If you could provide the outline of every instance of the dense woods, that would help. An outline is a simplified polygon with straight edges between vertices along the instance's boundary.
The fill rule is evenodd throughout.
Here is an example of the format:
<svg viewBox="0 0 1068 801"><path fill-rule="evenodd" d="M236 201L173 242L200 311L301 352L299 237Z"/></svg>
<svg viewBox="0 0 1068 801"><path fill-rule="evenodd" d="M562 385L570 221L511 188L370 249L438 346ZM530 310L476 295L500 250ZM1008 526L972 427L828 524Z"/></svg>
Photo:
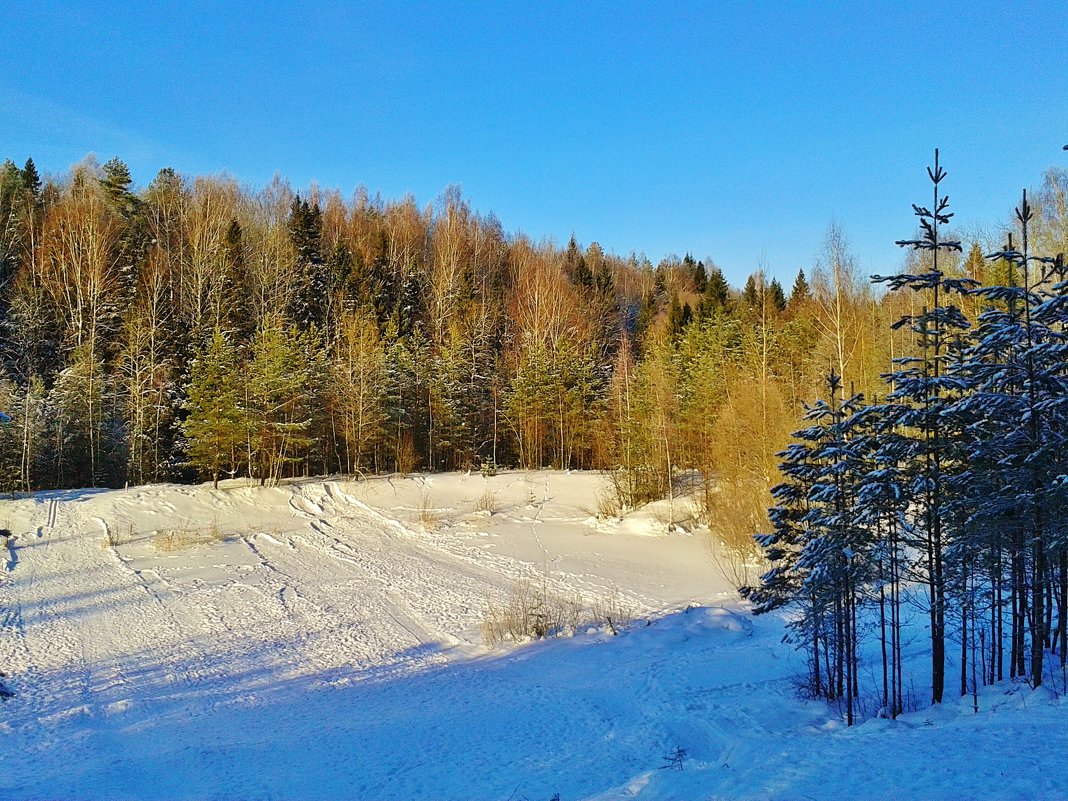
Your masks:
<svg viewBox="0 0 1068 801"><path fill-rule="evenodd" d="M0 165L0 407L11 420L0 427L0 489L6 491L248 476L263 483L301 475L517 466L603 469L612 475L616 510L674 494L682 480L697 481L698 511L727 546L738 579L759 610L796 606L795 636L808 651L812 694L844 699L851 720L860 686L858 652L867 640L882 648L882 705L893 715L904 706L899 635L908 586L925 586L932 655L932 699L944 697L947 648L958 648L961 693L1009 675L1042 683L1051 649L1063 678L1068 650L1068 570L1065 363L1068 173L1052 170L1035 196L1023 196L1004 245L952 236L940 165L932 168L933 206L915 206L920 225L902 272L873 285L861 274L841 226L830 224L818 259L798 270L789 290L760 268L734 289L715 265L687 255L658 263L607 253L597 244L536 242L473 210L455 187L430 204L290 186L281 178L254 190L225 177L186 178L167 168L139 189L121 159L100 165L90 157L64 175L43 179L32 160Z"/></svg>
<svg viewBox="0 0 1068 801"><path fill-rule="evenodd" d="M3 367L0 406L13 420L3 429L4 491L246 476L265 482L306 474L463 469L489 464L613 469L621 505L630 506L672 491L671 477L693 468L728 489L703 494L708 504L719 504L744 540L765 514L778 451L830 365L860 389L870 387L888 363L892 344L882 335L887 311L860 277L842 231L832 224L820 263L804 267L790 291L757 270L740 290L729 287L720 270L688 255L659 263L607 253L597 244L535 242L474 211L455 187L424 209L411 198L390 202L358 190L349 198L314 187L296 192L281 178L253 191L226 177L185 178L165 168L144 188L135 187L124 162L88 159L61 176L43 180L32 160L0 168L0 237Z"/></svg>

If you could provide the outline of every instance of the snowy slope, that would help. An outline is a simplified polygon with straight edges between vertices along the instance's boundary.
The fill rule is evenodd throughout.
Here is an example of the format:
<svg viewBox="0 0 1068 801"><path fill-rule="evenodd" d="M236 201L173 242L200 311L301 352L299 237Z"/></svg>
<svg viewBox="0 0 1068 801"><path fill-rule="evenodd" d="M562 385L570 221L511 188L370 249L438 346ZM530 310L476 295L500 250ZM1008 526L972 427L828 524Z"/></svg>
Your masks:
<svg viewBox="0 0 1068 801"><path fill-rule="evenodd" d="M847 798L1068 798L1068 777L1033 764L1032 753L1059 754L1068 746L1068 716L1057 698L1020 688L991 689L978 716L955 704L844 730L834 709L795 698L796 655L781 640L782 620L749 618L711 563L705 535L666 534L655 507L612 525L591 518L601 479L596 475L542 472L376 479L367 481L311 480L275 488L153 486L126 491L49 493L2 505L0 523L18 535L6 573L0 575L0 663L17 695L0 707L9 768L0 775L0 799L546 799ZM533 577L563 594L593 598L614 592L648 619L613 637L598 629L567 639L488 649L478 631L483 612L523 577ZM678 748L687 749L679 771L663 758Z"/></svg>

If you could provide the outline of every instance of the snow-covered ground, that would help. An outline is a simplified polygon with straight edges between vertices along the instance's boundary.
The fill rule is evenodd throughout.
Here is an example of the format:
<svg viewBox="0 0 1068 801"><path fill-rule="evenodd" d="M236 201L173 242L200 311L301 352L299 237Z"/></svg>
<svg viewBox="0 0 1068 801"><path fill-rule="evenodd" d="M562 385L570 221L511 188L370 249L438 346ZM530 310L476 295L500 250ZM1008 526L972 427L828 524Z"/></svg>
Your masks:
<svg viewBox="0 0 1068 801"><path fill-rule="evenodd" d="M666 532L663 503L609 524L593 519L602 479L594 474L539 472L345 480L308 480L266 489L230 481L220 488L165 485L118 491L54 492L0 504L0 525L17 534L0 577L0 666L16 695L0 705L0 733L6 754L0 799L458 799L581 799L1068 798L1068 776L1059 766L1068 745L1068 707L1050 693L1008 686L987 690L978 716L957 702L846 730L833 707L797 699L792 683L800 667L778 617L751 619L711 560L706 533ZM563 596L594 601L612 596L642 617L618 636L594 626L571 638L489 648L483 642L479 622L524 577ZM666 758L678 749L687 752L678 765Z"/></svg>

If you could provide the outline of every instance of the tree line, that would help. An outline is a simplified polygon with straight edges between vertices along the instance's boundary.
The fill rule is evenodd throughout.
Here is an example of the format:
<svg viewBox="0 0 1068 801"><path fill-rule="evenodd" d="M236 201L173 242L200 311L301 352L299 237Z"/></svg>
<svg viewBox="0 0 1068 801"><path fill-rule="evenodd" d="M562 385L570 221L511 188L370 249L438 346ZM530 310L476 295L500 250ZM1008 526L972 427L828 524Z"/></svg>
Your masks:
<svg viewBox="0 0 1068 801"><path fill-rule="evenodd" d="M8 491L244 476L266 481L307 474L464 469L486 462L534 467L619 469L622 500L629 505L667 492L677 470L716 468L738 484L767 484L775 453L828 358L867 385L883 360L869 333L884 311L858 278L839 228L830 232L825 263L799 276L790 293L757 270L741 290L732 289L717 268L686 255L654 266L639 256L620 257L571 239L565 247L504 232L495 217L474 212L455 187L421 210L412 198L388 202L359 189L349 198L313 187L297 193L280 177L256 191L225 177L186 178L166 168L140 190L119 158L100 165L90 158L61 175L43 179L32 160L0 165L0 406L12 420L2 428L2 488Z"/></svg>
<svg viewBox="0 0 1068 801"><path fill-rule="evenodd" d="M922 608L929 638L932 703L943 701L947 681L978 708L978 688L1007 678L1068 686L1068 364L1068 213L1068 172L1050 171L1034 205L1025 190L1000 243L986 254L974 243L961 266L964 243L953 234L944 173L936 150L930 175L931 205L915 205L919 234L897 243L911 252L906 271L874 279L913 300L893 324L913 345L894 359L876 393L860 394L832 369L826 377L821 399L808 407L803 427L781 455L783 480L773 491L770 532L757 537L770 566L757 583L743 590L760 613L788 605L796 610L791 636L808 657L808 689L813 696L842 700L849 724L855 720L862 688L860 652L866 639L882 666L874 691L886 715L897 716L907 703L902 663L904 619L916 602ZM959 674L957 683L946 671L954 647Z"/></svg>
<svg viewBox="0 0 1068 801"><path fill-rule="evenodd" d="M474 211L455 186L421 209L412 197L387 201L360 188L349 197L314 186L297 191L280 177L257 189L223 176L186 177L164 167L146 187L136 187L124 162L87 159L64 173L43 178L32 160L0 164L0 407L12 420L0 428L0 491L249 477L265 483L302 475L477 468L484 465L603 469L611 474L619 509L673 494L681 475L698 476L701 512L734 551L755 557L751 532L766 529L782 451L831 368L850 391L878 398L893 359L922 352L922 336L891 321L918 312L919 293L878 292L863 278L844 231L832 222L816 258L799 271L788 291L761 266L737 289L710 260L670 257L655 266L639 255L619 256L572 238L565 246L505 232L497 218ZM1032 239L1044 253L1064 216L1064 173L1051 173L1040 195ZM968 254L945 253L940 267L949 275L1003 284L1004 262L987 264L977 243ZM974 321L986 300L968 295L961 312Z"/></svg>

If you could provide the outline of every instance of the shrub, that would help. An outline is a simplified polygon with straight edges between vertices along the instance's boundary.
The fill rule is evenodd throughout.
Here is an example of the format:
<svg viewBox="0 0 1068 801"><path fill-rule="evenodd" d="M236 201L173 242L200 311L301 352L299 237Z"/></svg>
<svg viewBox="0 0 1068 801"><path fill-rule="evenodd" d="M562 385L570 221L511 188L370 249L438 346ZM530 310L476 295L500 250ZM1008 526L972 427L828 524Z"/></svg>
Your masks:
<svg viewBox="0 0 1068 801"><path fill-rule="evenodd" d="M487 484L482 493L476 501L475 506L476 511L485 512L491 515L498 511L499 507L497 500L497 493L492 490Z"/></svg>
<svg viewBox="0 0 1068 801"><path fill-rule="evenodd" d="M622 627L634 619L634 614L615 590L588 603L577 597L568 597L550 590L547 578L538 581L523 579L517 581L508 597L501 602L488 605L480 627L484 641L490 647L509 640L516 642L531 639L542 639L554 636L570 636L583 627L592 626L605 626L613 634L617 634Z"/></svg>

